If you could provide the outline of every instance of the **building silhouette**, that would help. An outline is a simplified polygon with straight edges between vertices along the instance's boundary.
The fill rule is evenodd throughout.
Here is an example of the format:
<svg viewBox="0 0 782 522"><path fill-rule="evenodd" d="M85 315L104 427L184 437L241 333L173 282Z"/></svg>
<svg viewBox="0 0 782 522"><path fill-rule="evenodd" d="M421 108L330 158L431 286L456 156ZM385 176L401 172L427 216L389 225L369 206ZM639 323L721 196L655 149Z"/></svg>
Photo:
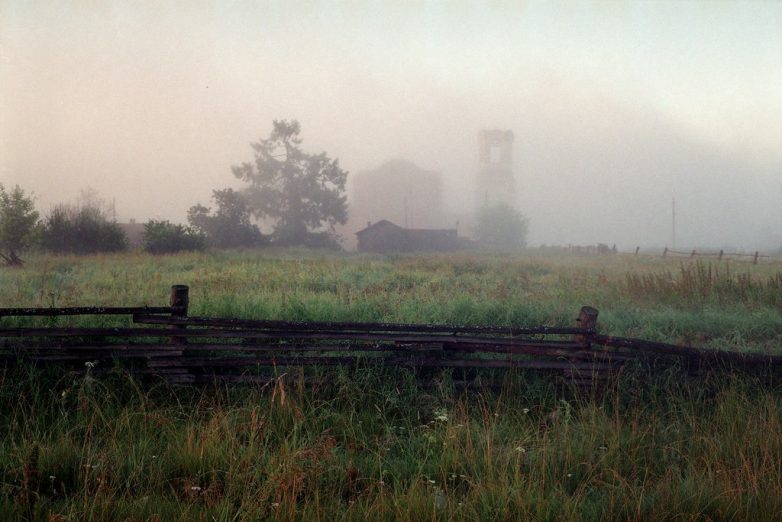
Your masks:
<svg viewBox="0 0 782 522"><path fill-rule="evenodd" d="M478 135L478 167L476 183L476 208L486 205L506 204L512 207L515 206L516 190L513 169L513 144L514 136L512 131L492 129L480 131Z"/></svg>
<svg viewBox="0 0 782 522"><path fill-rule="evenodd" d="M443 226L443 184L440 172L424 170L409 161L401 159L393 159L375 169L358 172L355 177L350 207L350 219L355 223L363 225L368 221L375 222L385 219L398 223L405 228L438 228Z"/></svg>

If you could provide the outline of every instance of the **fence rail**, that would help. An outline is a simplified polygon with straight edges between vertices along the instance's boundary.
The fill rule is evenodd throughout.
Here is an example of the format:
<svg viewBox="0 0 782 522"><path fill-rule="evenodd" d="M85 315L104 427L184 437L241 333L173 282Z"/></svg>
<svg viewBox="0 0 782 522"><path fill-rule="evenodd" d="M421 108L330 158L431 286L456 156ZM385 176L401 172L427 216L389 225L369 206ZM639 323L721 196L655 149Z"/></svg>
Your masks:
<svg viewBox="0 0 782 522"><path fill-rule="evenodd" d="M172 307L72 307L70 308L0 308L0 317L7 316L51 316L96 315L125 315L148 314L166 314L174 312Z"/></svg>
<svg viewBox="0 0 782 522"><path fill-rule="evenodd" d="M386 365L416 368L453 368L457 369L516 368L556 373L579 385L593 385L607 379L629 361L639 359L683 359L695 375L707 364L754 366L782 366L782 355L773 356L714 350L602 335L596 329L598 310L582 306L574 327L514 327L338 322L300 322L199 317L188 317L189 297L186 285L172 286L170 306L163 307L0 308L0 320L10 316L131 315L135 326L94 328L70 327L4 326L0 321L0 364L7 367L26 362L61 365L84 369L86 363L107 369L119 360L139 376L159 376L174 384L210 382L216 379L228 382L261 382L272 377L277 370L292 367Z"/></svg>
<svg viewBox="0 0 782 522"><path fill-rule="evenodd" d="M719 252L703 251L698 251L694 249L690 251L679 251L665 247L662 253L662 257L665 258L671 255L690 258L701 257L717 258L718 261L722 261L725 258L751 258L753 263L757 265L759 260L774 259L773 255L761 254L758 250L753 253L729 252L725 252L722 248ZM640 251L640 245L635 250L635 256L638 256Z"/></svg>

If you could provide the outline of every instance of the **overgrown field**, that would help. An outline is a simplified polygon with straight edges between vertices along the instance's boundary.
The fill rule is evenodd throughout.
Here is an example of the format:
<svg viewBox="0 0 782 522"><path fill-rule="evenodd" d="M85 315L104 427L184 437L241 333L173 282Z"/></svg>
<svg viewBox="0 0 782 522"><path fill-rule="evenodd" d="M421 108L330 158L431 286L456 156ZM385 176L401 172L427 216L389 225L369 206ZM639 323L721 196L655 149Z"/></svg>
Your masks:
<svg viewBox="0 0 782 522"><path fill-rule="evenodd" d="M170 388L162 384L137 383L120 371L101 379L44 368L0 374L0 519L26 518L64 520L450 519L551 520L598 519L781 519L782 510L782 389L772 375L719 374L693 380L674 367L653 378L641 368L631 368L600 394L576 394L545 377L522 373L488 373L481 378L500 387L455 390L449 372L435 375L436 385L422 387L407 370L371 368L330 372L328 385L303 386L295 371L264 387ZM534 253L509 256L468 254L387 257L286 250L149 257L139 255L31 258L22 270L0 270L0 306L166 305L170 284L191 285L191 314L301 320L348 320L516 325L572 325L581 304L600 309L598 328L603 333L730 349L782 353L782 264L705 263L626 256L549 257ZM2 324L96 324L94 317L2 320Z"/></svg>

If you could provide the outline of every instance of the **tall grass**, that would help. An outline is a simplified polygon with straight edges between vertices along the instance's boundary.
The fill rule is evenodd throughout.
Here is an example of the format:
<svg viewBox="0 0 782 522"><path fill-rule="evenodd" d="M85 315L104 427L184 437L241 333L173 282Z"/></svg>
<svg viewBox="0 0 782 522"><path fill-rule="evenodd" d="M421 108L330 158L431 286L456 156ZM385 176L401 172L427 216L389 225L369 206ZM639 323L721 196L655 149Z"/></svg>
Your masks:
<svg viewBox="0 0 782 522"><path fill-rule="evenodd" d="M0 519L77 520L350 520L383 519L423 520L780 519L782 511L782 393L774 379L723 374L692 381L677 367L653 377L631 366L601 393L579 393L539 374L489 372L481 374L475 387L462 392L453 385L462 375L438 372L422 383L406 370L373 367L323 372L320 384L306 385L295 371L266 386L169 387L160 383L139 383L117 368L104 377L30 368L0 374ZM779 351L782 334L782 310L765 295L775 268L749 266L730 276L705 265L684 265L668 280L659 276L677 268L674 263L612 256L594 259L520 255L508 258L480 255L387 257L274 250L262 252L187 254L157 258L137 254L31 259L24 270L0 271L0 306L165 304L169 284L190 284L192 314L309 320L374 320L471 324L572 325L579 305L590 304L600 307L600 331L672 341L688 340L722 347ZM94 324L94 318L59 318L57 324Z"/></svg>
<svg viewBox="0 0 782 522"><path fill-rule="evenodd" d="M782 271L774 273L764 279L754 278L750 272L738 273L731 272L730 264L721 269L719 264L705 263L698 261L694 263L681 265L677 277L670 270L654 273L626 273L628 291L636 296L669 302L714 302L720 304L739 303L765 305L782 308Z"/></svg>
<svg viewBox="0 0 782 522"><path fill-rule="evenodd" d="M169 520L346 519L541 519L548 520L709 518L714 519L774 519L782 514L782 442L775 435L782 427L782 396L766 384L729 376L724 382L682 383L683 375L673 374L640 388L631 377L614 382L605 394L591 398L563 393L550 382L531 375L505 374L501 391L456 392L444 379L441 388L420 388L406 372L368 368L354 373L336 373L332 383L319 388L302 387L292 374L264 388L213 386L201 389L143 388L122 373L101 381L69 376L49 387L50 377L30 371L23 382L3 382L2 422L6 427L0 440L0 518L28 517L41 520L55 514L76 520L151 519Z"/></svg>

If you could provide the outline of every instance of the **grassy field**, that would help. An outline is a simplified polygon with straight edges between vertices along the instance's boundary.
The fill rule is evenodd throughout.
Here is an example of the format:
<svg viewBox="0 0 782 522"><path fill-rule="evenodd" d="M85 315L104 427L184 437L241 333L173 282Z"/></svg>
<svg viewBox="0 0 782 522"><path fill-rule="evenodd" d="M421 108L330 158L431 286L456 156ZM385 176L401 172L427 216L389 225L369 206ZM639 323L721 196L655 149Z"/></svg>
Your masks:
<svg viewBox="0 0 782 522"><path fill-rule="evenodd" d="M691 381L675 367L652 378L640 368L631 369L596 398L572 394L539 375L512 372L490 376L503 384L498 391L456 391L447 372L438 376L439 386L422 388L407 370L368 368L332 372L329 385L304 387L293 373L266 387L170 388L162 384L142 386L121 372L100 379L44 368L0 376L0 519L106 520L418 519L585 520L600 519L772 520L782 518L782 391L773 377L722 374ZM348 320L532 326L573 324L580 305L598 307L600 332L729 349L782 353L782 268L779 264L717 263L626 256L558 257L532 253L508 256L471 254L388 257L287 250L194 254L155 258L140 254L75 258L32 257L24 269L0 271L0 306L165 305L171 283L191 285L191 314L300 320ZM38 324L96 324L95 318L36 319ZM3 325L34 321L3 319Z"/></svg>

